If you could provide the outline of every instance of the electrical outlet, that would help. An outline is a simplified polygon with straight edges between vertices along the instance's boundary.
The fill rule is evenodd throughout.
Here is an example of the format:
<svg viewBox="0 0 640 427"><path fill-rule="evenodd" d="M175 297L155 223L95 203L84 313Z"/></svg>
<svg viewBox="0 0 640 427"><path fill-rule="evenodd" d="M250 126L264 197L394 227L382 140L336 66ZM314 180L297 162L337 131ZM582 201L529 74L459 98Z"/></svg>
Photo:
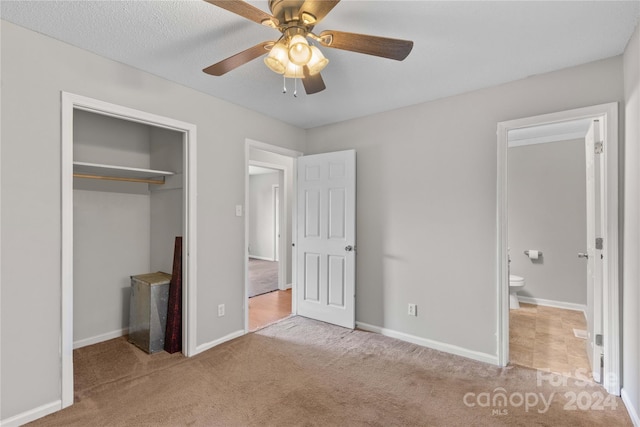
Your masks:
<svg viewBox="0 0 640 427"><path fill-rule="evenodd" d="M408 306L408 315L411 316L417 316L417 306L418 305L409 303Z"/></svg>
<svg viewBox="0 0 640 427"><path fill-rule="evenodd" d="M225 315L225 305L223 304L219 304L218 307L218 317L221 317Z"/></svg>
<svg viewBox="0 0 640 427"><path fill-rule="evenodd" d="M236 205L235 208L235 215L239 217L241 217L243 213L243 206L241 205Z"/></svg>

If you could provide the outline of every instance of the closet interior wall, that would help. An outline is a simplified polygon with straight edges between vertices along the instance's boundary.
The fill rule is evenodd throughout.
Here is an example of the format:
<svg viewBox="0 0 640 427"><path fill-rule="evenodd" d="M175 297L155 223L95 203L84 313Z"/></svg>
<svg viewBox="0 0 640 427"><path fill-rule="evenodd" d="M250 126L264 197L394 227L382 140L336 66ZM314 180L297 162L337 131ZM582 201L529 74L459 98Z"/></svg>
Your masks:
<svg viewBox="0 0 640 427"><path fill-rule="evenodd" d="M183 167L183 137L182 133L79 110L74 110L74 162L85 162L127 167L173 171L175 175L167 177L164 185L79 178L74 178L73 204L74 208L74 257L73 261L74 287L74 349L127 334L129 325L130 276L158 271L171 273L174 237L182 235L184 222Z"/></svg>

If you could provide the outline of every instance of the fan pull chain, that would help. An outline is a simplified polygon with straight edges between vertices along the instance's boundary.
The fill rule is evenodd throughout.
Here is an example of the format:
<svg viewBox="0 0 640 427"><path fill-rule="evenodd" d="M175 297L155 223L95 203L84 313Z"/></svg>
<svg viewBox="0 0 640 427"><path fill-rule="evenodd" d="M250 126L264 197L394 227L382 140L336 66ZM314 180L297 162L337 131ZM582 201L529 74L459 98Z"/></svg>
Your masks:
<svg viewBox="0 0 640 427"><path fill-rule="evenodd" d="M297 81L298 79L294 77L294 89L293 96L297 98ZM286 77L283 76L283 89L282 93L285 94L287 93L286 81Z"/></svg>

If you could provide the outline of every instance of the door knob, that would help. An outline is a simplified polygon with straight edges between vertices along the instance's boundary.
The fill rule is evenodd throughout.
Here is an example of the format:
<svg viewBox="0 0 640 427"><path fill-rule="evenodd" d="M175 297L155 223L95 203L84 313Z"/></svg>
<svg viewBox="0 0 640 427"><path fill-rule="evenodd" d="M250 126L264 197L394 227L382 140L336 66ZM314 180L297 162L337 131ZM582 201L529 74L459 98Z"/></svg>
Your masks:
<svg viewBox="0 0 640 427"><path fill-rule="evenodd" d="M353 251L354 248L350 245L349 245L345 247L345 251L349 252Z"/></svg>
<svg viewBox="0 0 640 427"><path fill-rule="evenodd" d="M588 253L578 253L578 257L580 258L584 258L588 259L589 258Z"/></svg>

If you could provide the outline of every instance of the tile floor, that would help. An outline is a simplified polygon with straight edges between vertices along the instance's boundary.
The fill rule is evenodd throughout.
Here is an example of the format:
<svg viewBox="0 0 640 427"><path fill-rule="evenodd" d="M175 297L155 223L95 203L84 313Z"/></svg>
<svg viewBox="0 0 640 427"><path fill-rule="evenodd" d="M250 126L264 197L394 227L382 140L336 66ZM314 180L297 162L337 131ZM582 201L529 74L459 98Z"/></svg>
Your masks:
<svg viewBox="0 0 640 427"><path fill-rule="evenodd" d="M586 347L587 340L575 337L573 329L587 330L586 321L583 312L521 303L521 309L510 310L510 344L509 351L511 363L519 365L553 372L574 377L591 377Z"/></svg>

